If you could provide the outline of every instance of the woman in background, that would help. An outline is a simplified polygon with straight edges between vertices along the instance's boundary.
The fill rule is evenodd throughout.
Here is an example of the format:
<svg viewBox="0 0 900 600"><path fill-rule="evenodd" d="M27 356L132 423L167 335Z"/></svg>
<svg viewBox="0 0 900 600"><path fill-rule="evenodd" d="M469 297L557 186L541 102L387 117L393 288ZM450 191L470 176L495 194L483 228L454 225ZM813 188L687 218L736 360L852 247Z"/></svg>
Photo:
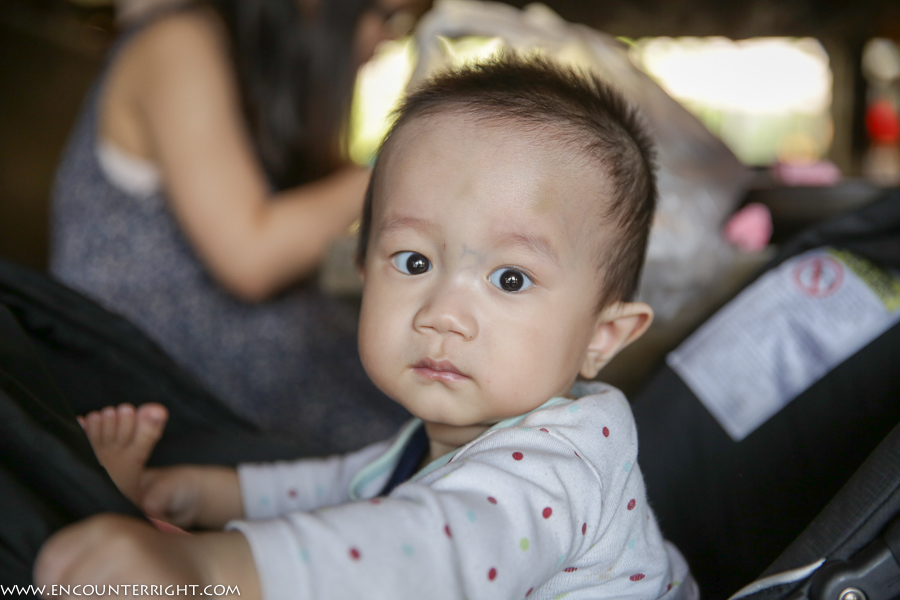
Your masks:
<svg viewBox="0 0 900 600"><path fill-rule="evenodd" d="M342 144L356 72L383 39L395 37L428 7L413 0L212 0L162 8L140 19L120 36L74 130L60 167L54 191L51 272L61 280L133 321L238 413L268 432L303 432L301 442L317 453L344 451L391 434L406 416L368 381L357 356L355 313L318 292L312 278L331 241L346 231L360 211L369 173L343 159Z"/></svg>

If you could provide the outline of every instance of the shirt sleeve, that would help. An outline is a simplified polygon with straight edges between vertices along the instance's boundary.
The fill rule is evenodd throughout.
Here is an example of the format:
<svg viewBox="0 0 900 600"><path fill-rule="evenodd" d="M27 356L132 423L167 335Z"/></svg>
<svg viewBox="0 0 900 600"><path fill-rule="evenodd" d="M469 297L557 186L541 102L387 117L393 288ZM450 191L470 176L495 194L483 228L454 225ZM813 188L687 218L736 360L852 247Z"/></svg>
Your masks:
<svg viewBox="0 0 900 600"><path fill-rule="evenodd" d="M615 504L604 507L603 483L598 473L564 438L524 428L493 432L420 481L399 485L389 497L351 503L309 513L291 512L276 519L258 522L233 522L229 528L241 531L250 543L265 600L288 598L330 599L383 598L477 599L524 598L532 589L563 573L578 577L589 549L600 546L612 566L624 549L613 544L605 551L602 547L609 519L603 519L604 510L617 510ZM622 512L642 521L645 513L621 506ZM598 555L594 551L589 562L596 563Z"/></svg>
<svg viewBox="0 0 900 600"><path fill-rule="evenodd" d="M360 469L386 451L392 441L388 440L370 445L353 453L323 458L253 464L242 464L237 467L245 518L251 520L271 518L294 511L309 511L350 501L349 490L351 480Z"/></svg>

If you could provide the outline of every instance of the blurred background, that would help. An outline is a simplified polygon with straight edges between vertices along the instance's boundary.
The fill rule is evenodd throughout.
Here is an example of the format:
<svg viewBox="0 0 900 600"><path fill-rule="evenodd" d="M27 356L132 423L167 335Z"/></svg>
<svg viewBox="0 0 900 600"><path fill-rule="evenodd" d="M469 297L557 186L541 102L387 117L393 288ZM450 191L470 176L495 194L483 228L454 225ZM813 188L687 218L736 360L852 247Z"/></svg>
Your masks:
<svg viewBox="0 0 900 600"><path fill-rule="evenodd" d="M790 233L791 218L804 220L842 208L860 194L860 185L871 181L885 186L899 183L897 110L900 105L900 3L880 0L839 1L799 0L790 1L748 0L738 2L637 0L626 3L606 3L577 0L548 0L545 4L567 21L582 23L616 37L629 46L631 59L727 144L735 155L762 177L748 189L748 200L769 184L770 166L812 165L824 160L828 166L805 170L799 183L836 183L832 164L842 176L833 196L803 208L804 215L791 214L791 206L776 206L776 236ZM47 267L48 201L56 163L83 96L98 71L106 48L116 35L117 11L110 0L1 0L0 5L0 256L43 270ZM361 163L367 160L385 127L384 118L408 79L411 67L410 44L396 43L363 73L354 121L358 127L350 149ZM475 54L491 51L491 40L473 39L457 51ZM508 3L521 8L528 3L517 0Z"/></svg>
<svg viewBox="0 0 900 600"><path fill-rule="evenodd" d="M658 315L648 335L605 368L603 378L628 392L635 390L657 360L734 294L783 241L806 226L868 203L884 188L900 185L900 5L895 1L743 0L738 2L653 0L611 3L582 0L548 0L536 9L526 0L510 0L484 12L446 1L425 35L388 42L359 73L348 139L351 158L359 164L369 163L390 123L390 111L431 52L444 63L484 57L507 45L526 47L537 36L554 56L603 71L648 109L661 143L660 205L641 291ZM117 32L143 6L160 0L0 0L0 256L45 272L48 267L49 203L55 168L79 108ZM353 239L335 244L319 275L323 289L353 302L358 296L358 278L352 265ZM728 219L748 206L754 209L732 224Z"/></svg>
<svg viewBox="0 0 900 600"><path fill-rule="evenodd" d="M752 201L755 188L766 187L771 165L810 165L824 159L828 166L805 176L835 182L832 164L843 177L835 190L837 204L858 192L860 181L891 185L900 181L897 153L897 110L900 105L900 3L878 0L840 1L795 1L746 0L733 3L638 0L622 4L579 0L548 0L545 4L567 21L582 23L616 37L629 46L632 60L722 139L742 162L764 176L747 191ZM111 0L1 0L0 5L0 255L39 269L47 268L48 201L56 163L83 97L100 67L106 49L115 36L119 14ZM384 118L408 79L412 61L409 42L390 47L362 75L351 150L356 160L365 163L385 128ZM492 51L491 40L475 39L456 46L470 55ZM833 209L827 199L819 202L823 214ZM508 3L522 8L528 3L515 0Z"/></svg>

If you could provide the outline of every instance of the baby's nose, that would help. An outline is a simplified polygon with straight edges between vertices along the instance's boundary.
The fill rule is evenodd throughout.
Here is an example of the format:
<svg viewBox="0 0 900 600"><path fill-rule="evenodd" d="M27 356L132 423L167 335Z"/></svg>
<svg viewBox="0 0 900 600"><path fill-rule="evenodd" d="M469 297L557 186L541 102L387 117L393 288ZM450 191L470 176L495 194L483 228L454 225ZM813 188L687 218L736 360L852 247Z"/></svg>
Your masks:
<svg viewBox="0 0 900 600"><path fill-rule="evenodd" d="M415 330L423 332L430 331L442 334L453 334L462 336L466 340L473 340L478 335L478 324L473 311L473 299L463 285L447 285L435 290L428 300L417 312L414 323Z"/></svg>

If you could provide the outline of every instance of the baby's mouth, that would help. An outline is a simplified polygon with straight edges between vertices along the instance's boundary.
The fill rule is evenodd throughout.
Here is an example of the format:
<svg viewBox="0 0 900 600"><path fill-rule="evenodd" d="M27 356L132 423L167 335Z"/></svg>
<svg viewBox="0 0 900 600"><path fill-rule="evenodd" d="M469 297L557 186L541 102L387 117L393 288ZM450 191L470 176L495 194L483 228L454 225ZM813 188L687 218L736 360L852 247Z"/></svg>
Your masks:
<svg viewBox="0 0 900 600"><path fill-rule="evenodd" d="M429 358L425 358L413 365L412 369L421 376L429 380L445 382L458 382L469 378L451 362L446 360L436 360Z"/></svg>

